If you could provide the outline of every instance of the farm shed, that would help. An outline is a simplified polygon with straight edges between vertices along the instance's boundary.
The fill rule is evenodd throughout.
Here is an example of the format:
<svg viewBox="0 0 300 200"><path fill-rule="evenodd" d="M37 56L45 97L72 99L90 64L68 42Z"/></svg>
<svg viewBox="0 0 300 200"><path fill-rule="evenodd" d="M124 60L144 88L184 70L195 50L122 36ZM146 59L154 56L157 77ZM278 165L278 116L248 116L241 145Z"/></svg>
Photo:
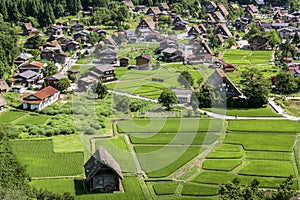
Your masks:
<svg viewBox="0 0 300 200"><path fill-rule="evenodd" d="M123 189L121 181L123 177L120 166L119 165L109 153L101 146L100 146L87 162L86 162L84 166L85 170L87 187L88 191L93 192L105 192L122 191Z"/></svg>

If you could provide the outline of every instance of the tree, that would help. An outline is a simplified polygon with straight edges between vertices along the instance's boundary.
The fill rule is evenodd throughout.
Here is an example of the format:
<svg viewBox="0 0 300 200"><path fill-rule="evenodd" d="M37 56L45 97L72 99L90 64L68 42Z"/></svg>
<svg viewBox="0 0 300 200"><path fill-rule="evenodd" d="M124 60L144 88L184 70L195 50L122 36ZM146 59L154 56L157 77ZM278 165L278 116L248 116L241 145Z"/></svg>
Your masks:
<svg viewBox="0 0 300 200"><path fill-rule="evenodd" d="M116 111L122 111L120 112L126 113L128 112L129 104L130 102L128 97L127 96L123 96L114 94L113 98L114 104L114 109L118 110Z"/></svg>
<svg viewBox="0 0 300 200"><path fill-rule="evenodd" d="M293 177L291 176L290 175L287 179L282 182L278 188L278 191L272 195L272 200L290 200L291 198L292 197L296 195L297 193L294 188L293 183Z"/></svg>
<svg viewBox="0 0 300 200"><path fill-rule="evenodd" d="M228 48L229 48L235 45L236 41L235 37L231 37L226 40L226 41L228 44Z"/></svg>
<svg viewBox="0 0 300 200"><path fill-rule="evenodd" d="M298 89L298 86L296 81L294 77L290 72L282 71L276 76L276 83L275 81L276 87L279 91L284 93L286 94L294 92Z"/></svg>
<svg viewBox="0 0 300 200"><path fill-rule="evenodd" d="M282 40L280 36L276 30L272 29L267 36L268 40L269 38L269 43L273 49L276 45L277 45L281 44Z"/></svg>
<svg viewBox="0 0 300 200"><path fill-rule="evenodd" d="M192 76L189 72L190 71L185 71L187 70L183 71L179 74L177 81L178 79L178 83L188 89L189 88L192 86L193 86L194 82L194 78Z"/></svg>
<svg viewBox="0 0 300 200"><path fill-rule="evenodd" d="M172 105L179 103L178 102L178 100L176 95L173 91L169 89L164 89L166 90L163 90L158 99L158 102L163 105L161 106L167 107L168 112L170 109L171 111Z"/></svg>
<svg viewBox="0 0 300 200"><path fill-rule="evenodd" d="M91 32L91 33L87 35L87 37L88 41L94 46L97 42L98 44L99 39L99 35L95 32Z"/></svg>
<svg viewBox="0 0 300 200"><path fill-rule="evenodd" d="M67 78L63 78L61 79L56 83L55 88L63 92L64 91L69 88L71 84L70 85L70 80Z"/></svg>
<svg viewBox="0 0 300 200"><path fill-rule="evenodd" d="M99 99L103 99L106 95L108 93L106 85L105 85L100 81L98 81L95 85L93 89L94 93L98 94L97 95L98 100Z"/></svg>
<svg viewBox="0 0 300 200"><path fill-rule="evenodd" d="M247 69L243 71L242 76L241 84L243 85L243 90L242 90L247 99L248 104L252 107L261 107L268 102L268 95L271 89L271 81L265 78L259 69L255 68L247 68Z"/></svg>
<svg viewBox="0 0 300 200"><path fill-rule="evenodd" d="M292 41L293 44L299 44L300 42L300 37L298 33L299 32L296 32L294 37Z"/></svg>
<svg viewBox="0 0 300 200"><path fill-rule="evenodd" d="M35 37L34 35L31 39L32 45L33 45L33 49L39 49L39 47L40 47L47 43L47 41L43 38L41 37L43 36L37 35Z"/></svg>
<svg viewBox="0 0 300 200"><path fill-rule="evenodd" d="M52 62L47 62L47 65L42 68L42 71L43 77L47 77L52 75L58 73L58 69L56 65Z"/></svg>

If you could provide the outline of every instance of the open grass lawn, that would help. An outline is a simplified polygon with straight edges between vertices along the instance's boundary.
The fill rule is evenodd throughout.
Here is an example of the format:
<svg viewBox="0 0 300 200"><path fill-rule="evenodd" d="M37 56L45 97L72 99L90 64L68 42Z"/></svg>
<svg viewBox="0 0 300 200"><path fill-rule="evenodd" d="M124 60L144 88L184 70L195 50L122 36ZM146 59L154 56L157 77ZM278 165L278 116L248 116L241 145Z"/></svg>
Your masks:
<svg viewBox="0 0 300 200"><path fill-rule="evenodd" d="M208 170L225 171L230 171L237 167L238 166L242 164L242 161L237 159L205 159L203 163L202 168Z"/></svg>
<svg viewBox="0 0 300 200"><path fill-rule="evenodd" d="M70 68L73 69L80 69L80 74L85 74L85 72L86 72L93 67L95 66L93 65L74 65Z"/></svg>
<svg viewBox="0 0 300 200"><path fill-rule="evenodd" d="M282 151L291 152L292 150L292 146L296 138L295 135L291 134L281 134L263 133L265 134L260 133L256 134L257 133L228 133L224 141L225 143L234 144L242 144L245 149L245 150L262 151Z"/></svg>
<svg viewBox="0 0 300 200"><path fill-rule="evenodd" d="M217 140L219 138L219 134L211 133L206 133L208 134L202 133L191 134L187 133L169 134L161 134L161 133L152 135L154 134L140 133L142 134L132 134L130 135L130 139L133 144L184 144L188 145L190 144L194 145L211 144Z"/></svg>
<svg viewBox="0 0 300 200"><path fill-rule="evenodd" d="M7 111L9 112L4 112L0 114L0 123L8 123L13 121L27 114L26 112L12 111Z"/></svg>
<svg viewBox="0 0 300 200"><path fill-rule="evenodd" d="M209 184L219 185L220 184L225 184L232 181L235 178L240 178L241 180L242 185L250 184L253 179L257 179L260 183L260 187L269 188L274 188L278 187L281 182L285 180L285 178L265 177L253 176L249 176L239 175L231 173L226 172L206 171L204 171L193 179L192 182L198 183ZM297 187L297 183L295 179L294 184L296 189Z"/></svg>
<svg viewBox="0 0 300 200"><path fill-rule="evenodd" d="M218 194L218 190L219 188L217 186L205 185L190 183L186 184L184 184L183 187L182 191L182 195L193 196L211 196L216 195Z"/></svg>
<svg viewBox="0 0 300 200"><path fill-rule="evenodd" d="M124 139L125 136L119 136L118 138L106 139L98 139L96 142L96 148L100 146L103 146L113 157L120 165L122 172L135 172L136 170L135 164L131 153L129 151L126 143Z"/></svg>
<svg viewBox="0 0 300 200"><path fill-rule="evenodd" d="M284 161L279 161L261 160L251 160L248 164L239 171L239 174L246 175L261 176L280 177L287 177L291 175L294 176L295 174L292 162Z"/></svg>
<svg viewBox="0 0 300 200"><path fill-rule="evenodd" d="M157 178L169 176L172 173L197 156L204 148L192 146L135 146L134 148L137 154L140 163L143 170L146 171L148 177L153 178Z"/></svg>
<svg viewBox="0 0 300 200"><path fill-rule="evenodd" d="M49 191L61 194L68 192L72 195L76 195L76 192L74 182L76 180L72 179L44 179L40 180L33 180L30 182L30 186L31 185L37 189L45 189ZM79 179L78 181L80 181Z"/></svg>
<svg viewBox="0 0 300 200"><path fill-rule="evenodd" d="M101 199L106 200L130 200L132 199L141 200L145 199L143 192L136 177L124 177L124 180L123 178L122 183L124 187L125 192L121 192L96 194L87 194L79 195L75 196L75 200L97 200Z"/></svg>
<svg viewBox="0 0 300 200"><path fill-rule="evenodd" d="M247 151L246 153L246 157L247 159L266 160L273 160L288 161L292 161L293 159L293 155L292 153L284 152L278 152L260 151Z"/></svg>
<svg viewBox="0 0 300 200"><path fill-rule="evenodd" d="M202 109L211 112L222 114L230 116L234 116L237 115L241 117L279 117L283 116L276 113L268 106L269 107L263 108L256 108L242 109L224 108L225 109L219 108L204 108Z"/></svg>
<svg viewBox="0 0 300 200"><path fill-rule="evenodd" d="M223 121L218 119L211 119L189 118L164 118L160 119L139 119L120 121L117 122L117 129L119 133L179 133L177 132L185 133L208 132L220 132L223 127Z"/></svg>
<svg viewBox="0 0 300 200"><path fill-rule="evenodd" d="M37 140L16 140L12 141L13 150L14 150L20 162L27 167L27 171L31 177L38 177L61 176L66 176L79 175L83 174L83 152L67 153L54 153L51 139L39 139Z"/></svg>
<svg viewBox="0 0 300 200"><path fill-rule="evenodd" d="M42 125L47 121L48 117L49 116L38 114L40 115L30 115L26 116L17 122L16 125Z"/></svg>
<svg viewBox="0 0 300 200"><path fill-rule="evenodd" d="M242 151L238 152L232 152L228 151L230 152L222 151L215 151L211 153L205 158L214 159L234 159L241 158L243 155Z"/></svg>
<svg viewBox="0 0 300 200"><path fill-rule="evenodd" d="M76 134L72 134L74 135L63 135L53 136L52 139L53 145L53 149L55 153L74 152L83 152L84 150L84 148L80 139L80 136Z"/></svg>
<svg viewBox="0 0 300 200"><path fill-rule="evenodd" d="M157 182L152 185L153 189L155 193L155 194L160 195L166 195L175 194L175 191L178 185L178 182L172 181L168 181L166 182Z"/></svg>
<svg viewBox="0 0 300 200"><path fill-rule="evenodd" d="M231 120L233 121L229 121L228 130L230 131L234 131L255 132L270 132L277 133L275 132L290 133L299 133L300 131L300 123L294 122L296 121L284 120L275 120L277 121L271 120Z"/></svg>

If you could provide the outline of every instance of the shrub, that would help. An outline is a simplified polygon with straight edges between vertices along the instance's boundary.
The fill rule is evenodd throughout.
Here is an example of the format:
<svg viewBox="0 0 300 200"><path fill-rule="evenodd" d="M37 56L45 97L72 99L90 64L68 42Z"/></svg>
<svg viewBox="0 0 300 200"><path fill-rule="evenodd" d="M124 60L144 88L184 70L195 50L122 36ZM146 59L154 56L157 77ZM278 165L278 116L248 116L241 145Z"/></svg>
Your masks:
<svg viewBox="0 0 300 200"><path fill-rule="evenodd" d="M97 130L100 130L101 128L101 126L99 124L95 123L89 125L91 126L91 127Z"/></svg>
<svg viewBox="0 0 300 200"><path fill-rule="evenodd" d="M94 128L90 128L86 130L85 133L85 134L89 135L93 135L96 134L96 130Z"/></svg>

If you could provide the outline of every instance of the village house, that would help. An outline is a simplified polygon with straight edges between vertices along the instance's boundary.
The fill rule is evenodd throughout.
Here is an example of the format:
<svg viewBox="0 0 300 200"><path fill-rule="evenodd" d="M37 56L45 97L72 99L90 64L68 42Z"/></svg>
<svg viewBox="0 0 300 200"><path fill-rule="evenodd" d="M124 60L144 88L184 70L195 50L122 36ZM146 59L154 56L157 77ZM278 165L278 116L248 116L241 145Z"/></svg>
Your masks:
<svg viewBox="0 0 300 200"><path fill-rule="evenodd" d="M59 25L55 25L51 27L48 27L45 34L49 37L53 36L54 35L58 36L63 34L63 32L62 27L64 27Z"/></svg>
<svg viewBox="0 0 300 200"><path fill-rule="evenodd" d="M3 111L6 105L6 101L2 95L0 93L0 112Z"/></svg>
<svg viewBox="0 0 300 200"><path fill-rule="evenodd" d="M215 33L216 34L221 34L223 38L228 39L226 38L232 37L232 34L226 25L227 24L222 24L224 23L220 24L219 25L216 30Z"/></svg>
<svg viewBox="0 0 300 200"><path fill-rule="evenodd" d="M96 55L99 56L100 62L100 64L116 64L117 62L118 55L116 54L119 53L115 50L111 49L107 49L100 51L99 54Z"/></svg>
<svg viewBox="0 0 300 200"><path fill-rule="evenodd" d="M31 23L31 22L27 23L24 23L22 29L23 27L23 35L26 36L31 36L29 37L37 35L39 32L37 29L34 29Z"/></svg>
<svg viewBox="0 0 300 200"><path fill-rule="evenodd" d="M56 73L58 74L54 74L45 78L44 81L47 86L51 86L54 87L59 81L60 80L64 78L68 78L66 76L60 73Z"/></svg>
<svg viewBox="0 0 300 200"><path fill-rule="evenodd" d="M222 15L220 11L216 11L211 14L215 21L218 22L224 22L225 20L224 16Z"/></svg>
<svg viewBox="0 0 300 200"><path fill-rule="evenodd" d="M147 11L147 7L143 5L139 5L135 7L134 11L137 13L145 13Z"/></svg>
<svg viewBox="0 0 300 200"><path fill-rule="evenodd" d="M143 54L135 58L136 62L136 68L142 70L147 70L152 69L151 57Z"/></svg>
<svg viewBox="0 0 300 200"><path fill-rule="evenodd" d="M94 10L94 8L90 6L88 7L87 8L87 9L82 11L83 17L89 17L93 16Z"/></svg>
<svg viewBox="0 0 300 200"><path fill-rule="evenodd" d="M0 79L0 94L4 94L4 93L8 92L9 88L9 87L5 80L4 79Z"/></svg>
<svg viewBox="0 0 300 200"><path fill-rule="evenodd" d="M257 7L255 5L251 4L247 5L247 6L245 10L245 12L251 11L254 15L257 15L259 11Z"/></svg>
<svg viewBox="0 0 300 200"><path fill-rule="evenodd" d="M16 71L19 73L26 72L24 71L30 70L40 74L42 72L42 68L44 64L40 62L36 61L33 61L29 63L27 62L22 64L18 67Z"/></svg>
<svg viewBox="0 0 300 200"><path fill-rule="evenodd" d="M205 83L205 84L210 85L214 87L216 91L220 92L221 97L225 98L232 97L241 97L242 95L241 91L237 88L235 84L228 78L222 69L218 69L218 67L213 74L209 77Z"/></svg>
<svg viewBox="0 0 300 200"><path fill-rule="evenodd" d="M178 103L181 104L190 104L191 102L192 91L191 90L183 89L172 89L172 90L175 94L178 100Z"/></svg>
<svg viewBox="0 0 300 200"><path fill-rule="evenodd" d="M14 62L14 64L18 66L24 63L29 62L29 60L32 56L31 54L21 53L16 59Z"/></svg>
<svg viewBox="0 0 300 200"><path fill-rule="evenodd" d="M112 37L113 36L107 35L105 41L104 40L105 45L109 46L113 46L111 47L116 48L118 45L117 44Z"/></svg>
<svg viewBox="0 0 300 200"><path fill-rule="evenodd" d="M167 48L161 51L162 56L162 60L165 62L183 62L184 60L183 54L182 50L175 48Z"/></svg>
<svg viewBox="0 0 300 200"><path fill-rule="evenodd" d="M87 72L86 75L94 77L99 81L107 81L114 80L115 78L115 74L114 72L115 68L110 65L98 65L94 67Z"/></svg>
<svg viewBox="0 0 300 200"><path fill-rule="evenodd" d="M211 13L214 12L217 7L216 3L213 1L209 1L211 2L208 2L205 8L205 12L207 13Z"/></svg>
<svg viewBox="0 0 300 200"><path fill-rule="evenodd" d="M210 63L212 60L212 52L210 48L206 42L207 41L201 40L195 40L193 44L193 49L191 54L187 56L184 62L184 64L197 64Z"/></svg>
<svg viewBox="0 0 300 200"><path fill-rule="evenodd" d="M266 37L267 36L260 35L256 34L258 35L255 35L251 38L249 39L250 49L253 50L266 50L270 48L269 41Z"/></svg>
<svg viewBox="0 0 300 200"><path fill-rule="evenodd" d="M158 20L159 17L162 13L158 7L149 7L149 8L146 13L146 15L151 16L153 16L153 20L155 21L159 21Z"/></svg>
<svg viewBox="0 0 300 200"><path fill-rule="evenodd" d="M66 60L67 56L64 52L59 49L55 50L52 48L47 48L43 49L40 55L40 56L42 60L53 61L56 63L64 64Z"/></svg>
<svg viewBox="0 0 300 200"><path fill-rule="evenodd" d="M60 91L50 86L46 87L41 90L24 98L23 97L23 102L22 106L24 110L41 110L45 107L51 104L59 99Z"/></svg>
<svg viewBox="0 0 300 200"><path fill-rule="evenodd" d="M72 25L71 28L76 32L84 30L84 26L81 24L76 23Z"/></svg>
<svg viewBox="0 0 300 200"><path fill-rule="evenodd" d="M119 59L120 65L122 67L127 67L129 64L129 60L131 60L127 57L124 57Z"/></svg>
<svg viewBox="0 0 300 200"><path fill-rule="evenodd" d="M189 23L181 18L180 16L176 16L173 21L173 24L174 30L186 30L188 29L188 25Z"/></svg>
<svg viewBox="0 0 300 200"><path fill-rule="evenodd" d="M146 29L152 31L156 30L155 29L155 24L152 18L146 17L148 18L141 19L141 20L136 29L136 33L138 33L140 29Z"/></svg>
<svg viewBox="0 0 300 200"><path fill-rule="evenodd" d="M227 15L229 15L229 13L223 4L218 4L215 10L215 12L218 11L221 13L224 18L226 18Z"/></svg>
<svg viewBox="0 0 300 200"><path fill-rule="evenodd" d="M41 76L40 74L34 71L28 70L21 73L17 74L12 78L10 79L12 83L18 85L22 85L26 87L32 86L31 85L36 83L40 80Z"/></svg>
<svg viewBox="0 0 300 200"><path fill-rule="evenodd" d="M161 12L165 11L169 11L170 9L169 5L167 3L163 2L164 3L160 3L159 8Z"/></svg>
<svg viewBox="0 0 300 200"><path fill-rule="evenodd" d="M197 38L197 37L202 35L202 32L199 28L197 24L194 24L190 29L187 34L188 34L189 37L193 38Z"/></svg>
<svg viewBox="0 0 300 200"><path fill-rule="evenodd" d="M132 1L130 0L123 0L123 2L130 10L134 10L135 7Z"/></svg>
<svg viewBox="0 0 300 200"><path fill-rule="evenodd" d="M123 191L122 182L123 177L120 166L115 160L104 148L100 146L96 151L85 164L84 166L86 178L86 187L89 192L104 192Z"/></svg>

